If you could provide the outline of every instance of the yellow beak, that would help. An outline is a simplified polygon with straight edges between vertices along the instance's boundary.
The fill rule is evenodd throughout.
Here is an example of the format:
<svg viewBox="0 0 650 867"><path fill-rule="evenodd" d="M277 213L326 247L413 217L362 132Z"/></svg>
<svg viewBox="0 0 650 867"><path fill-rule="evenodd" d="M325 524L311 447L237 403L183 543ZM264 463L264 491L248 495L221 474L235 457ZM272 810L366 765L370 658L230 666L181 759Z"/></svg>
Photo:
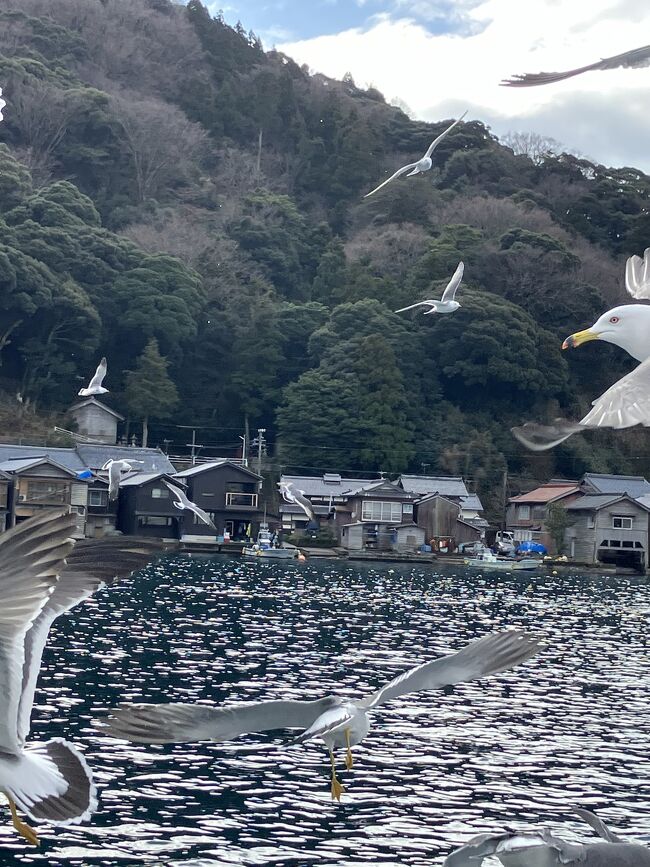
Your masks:
<svg viewBox="0 0 650 867"><path fill-rule="evenodd" d="M574 333L565 339L562 345L562 349L576 348L584 343L598 339L600 335L589 328L582 331Z"/></svg>

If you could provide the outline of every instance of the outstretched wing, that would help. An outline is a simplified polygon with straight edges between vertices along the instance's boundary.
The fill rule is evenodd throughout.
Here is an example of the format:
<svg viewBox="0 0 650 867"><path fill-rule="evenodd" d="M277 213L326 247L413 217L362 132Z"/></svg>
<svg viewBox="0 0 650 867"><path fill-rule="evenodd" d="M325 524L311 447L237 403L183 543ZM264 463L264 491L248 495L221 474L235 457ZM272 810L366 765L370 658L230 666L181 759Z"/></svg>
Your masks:
<svg viewBox="0 0 650 867"><path fill-rule="evenodd" d="M107 372L107 361L106 357L102 357L94 375L90 382L89 389L93 389L101 387Z"/></svg>
<svg viewBox="0 0 650 867"><path fill-rule="evenodd" d="M28 736L35 691L41 666L43 651L53 622L61 615L82 602L103 586L112 584L115 580L126 577L145 567L152 558L164 551L166 546L160 541L117 536L98 540L79 541L68 555L56 586L27 632L24 639L23 689L18 712L18 736L24 741Z"/></svg>
<svg viewBox="0 0 650 867"><path fill-rule="evenodd" d="M424 156L430 158L433 152L440 143L451 131L457 124L461 122L467 113L466 111L436 138L431 143Z"/></svg>
<svg viewBox="0 0 650 867"><path fill-rule="evenodd" d="M19 708L24 687L25 637L55 587L66 557L74 545L71 535L76 527L75 516L61 512L47 512L24 522L0 536L0 752L20 754L23 741L19 728Z"/></svg>
<svg viewBox="0 0 650 867"><path fill-rule="evenodd" d="M418 302L403 308L396 310L395 313L405 312L406 311L421 306L425 306L434 307L436 302L428 300L424 301Z"/></svg>
<svg viewBox="0 0 650 867"><path fill-rule="evenodd" d="M372 195L389 183L398 177L417 166L417 161L400 168L391 176L374 189L364 196L364 199Z"/></svg>
<svg viewBox="0 0 650 867"><path fill-rule="evenodd" d="M376 692L357 703L360 707L371 708L383 704L401 695L413 692L438 688L448 685L477 679L501 672L521 663L535 655L540 647L539 641L522 630L513 629L488 635L477 641L471 643L458 652L418 666L404 673Z"/></svg>
<svg viewBox="0 0 650 867"><path fill-rule="evenodd" d="M288 728L308 728L323 712L337 702L329 697L313 701L272 701L256 702L225 707L218 707L196 704L123 704L112 710L106 721L102 720L109 734L116 738L141 743L184 743L207 740L223 742L231 740L243 734Z"/></svg>
<svg viewBox="0 0 650 867"><path fill-rule="evenodd" d="M607 825L594 813L582 808L574 808L574 812L594 830L597 835L611 843L619 843L623 842L619 836L609 829Z"/></svg>
<svg viewBox="0 0 650 867"><path fill-rule="evenodd" d="M527 422L522 426L510 428L512 433L518 441L532 451L543 451L554 447L574 434L586 430L581 423L558 418L552 424L541 424L534 422Z"/></svg>
<svg viewBox="0 0 650 867"><path fill-rule="evenodd" d="M476 837L454 852L445 861L442 867L479 867L485 858L495 854L501 862L500 856L507 856L507 864L511 867L531 867L532 864L540 865L577 865L585 862L585 847L579 844L566 843L546 830L533 834L504 833L495 835L483 834Z"/></svg>
<svg viewBox="0 0 650 867"><path fill-rule="evenodd" d="M500 82L501 86L522 87L535 86L558 82L589 71L600 70L608 70L623 67L642 67L650 64L650 45L649 45L603 59L588 65L562 72L558 72L517 75L512 78Z"/></svg>
<svg viewBox="0 0 650 867"><path fill-rule="evenodd" d="M579 423L585 427L604 427L622 429L638 425L650 426L650 358L642 362L633 370L624 376L593 402L593 408Z"/></svg>
<svg viewBox="0 0 650 867"><path fill-rule="evenodd" d="M646 248L643 259L638 256L634 255L627 259L625 273L625 284L627 292L636 299L650 299L650 248Z"/></svg>
<svg viewBox="0 0 650 867"><path fill-rule="evenodd" d="M314 509L310 500L301 492L297 492L293 494L295 504L299 505L303 510L310 521L317 522L317 520Z"/></svg>
<svg viewBox="0 0 650 867"><path fill-rule="evenodd" d="M441 301L443 302L447 302L455 300L455 294L462 280L464 271L464 263L460 261L457 268L443 293Z"/></svg>

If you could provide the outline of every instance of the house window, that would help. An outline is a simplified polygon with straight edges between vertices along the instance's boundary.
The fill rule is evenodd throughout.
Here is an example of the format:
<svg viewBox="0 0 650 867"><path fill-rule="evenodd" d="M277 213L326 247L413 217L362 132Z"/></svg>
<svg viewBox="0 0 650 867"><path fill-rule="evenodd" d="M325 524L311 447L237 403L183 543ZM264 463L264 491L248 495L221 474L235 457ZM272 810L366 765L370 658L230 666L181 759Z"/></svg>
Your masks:
<svg viewBox="0 0 650 867"><path fill-rule="evenodd" d="M27 485L27 501L38 501L50 503L63 503L67 502L67 498L68 488L66 484L55 480L50 481L29 481Z"/></svg>
<svg viewBox="0 0 650 867"><path fill-rule="evenodd" d="M157 526L172 526L173 518L169 517L152 515L150 516L138 516L138 527Z"/></svg>
<svg viewBox="0 0 650 867"><path fill-rule="evenodd" d="M402 514L405 515L413 515L413 504L409 503L405 503L403 504L402 505Z"/></svg>
<svg viewBox="0 0 650 867"><path fill-rule="evenodd" d="M207 526L204 521L203 522L195 513L193 516L193 524L202 524L204 527ZM215 520L216 516L214 512L206 512L212 521L216 524Z"/></svg>
<svg viewBox="0 0 650 867"><path fill-rule="evenodd" d="M520 520L530 520L530 505L518 505L517 510L517 518Z"/></svg>
<svg viewBox="0 0 650 867"><path fill-rule="evenodd" d="M612 527L615 529L633 529L633 517L629 516L612 516Z"/></svg>
<svg viewBox="0 0 650 867"><path fill-rule="evenodd" d="M165 499L169 498L170 491L166 488L156 487L151 489L151 497L154 499Z"/></svg>
<svg viewBox="0 0 650 867"><path fill-rule="evenodd" d="M108 492L104 490L89 490L88 497L88 506L100 507L107 506L108 502Z"/></svg>
<svg viewBox="0 0 650 867"><path fill-rule="evenodd" d="M258 502L258 493L243 493L228 491L226 494L226 501L225 505L228 507L238 507L257 508Z"/></svg>
<svg viewBox="0 0 650 867"><path fill-rule="evenodd" d="M400 523L402 516L402 504L398 503L371 501L364 501L362 505L362 521L373 521L389 523Z"/></svg>
<svg viewBox="0 0 650 867"><path fill-rule="evenodd" d="M624 540L622 543L622 547L625 548L633 548L634 546L634 542L629 540Z"/></svg>
<svg viewBox="0 0 650 867"><path fill-rule="evenodd" d="M588 514L586 520L586 525L588 529L594 529L595 527L595 516L592 514Z"/></svg>
<svg viewBox="0 0 650 867"><path fill-rule="evenodd" d="M255 493L257 487L257 483L253 482L250 483L246 482L244 483L228 482L228 488L230 492L237 493L245 493L250 494Z"/></svg>

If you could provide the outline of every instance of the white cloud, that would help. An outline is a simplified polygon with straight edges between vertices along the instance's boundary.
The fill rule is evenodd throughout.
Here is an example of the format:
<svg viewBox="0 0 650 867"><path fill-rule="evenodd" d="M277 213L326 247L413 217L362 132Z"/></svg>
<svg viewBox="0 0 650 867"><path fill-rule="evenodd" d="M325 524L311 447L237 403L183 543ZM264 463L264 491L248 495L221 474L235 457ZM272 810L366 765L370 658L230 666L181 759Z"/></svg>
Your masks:
<svg viewBox="0 0 650 867"><path fill-rule="evenodd" d="M388 99L399 97L409 105L417 117L436 121L470 109L468 116L489 123L497 135L511 129L534 131L549 135L605 164L631 164L650 172L650 120L647 112L650 96L650 69L595 72L554 85L530 89L499 87L499 81L516 73L563 70L640 46L650 29L650 4L645 0L591 0L587 2L559 0L464 0L454 5L453 15L463 14L460 32L433 33L412 18L402 17L406 8L425 7L431 12L451 7L445 0L395 0L396 13L375 16L367 27L278 46L288 55L331 77L340 78L349 70L358 84L372 82Z"/></svg>

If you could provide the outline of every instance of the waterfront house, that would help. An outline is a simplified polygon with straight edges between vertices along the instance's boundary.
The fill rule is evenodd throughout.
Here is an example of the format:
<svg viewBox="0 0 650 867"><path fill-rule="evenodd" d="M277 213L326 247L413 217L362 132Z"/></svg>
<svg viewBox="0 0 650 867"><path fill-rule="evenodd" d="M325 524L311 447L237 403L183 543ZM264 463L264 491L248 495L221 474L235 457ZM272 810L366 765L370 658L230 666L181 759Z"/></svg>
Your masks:
<svg viewBox="0 0 650 867"><path fill-rule="evenodd" d="M585 473L581 480L580 486L584 493L615 494L625 494L635 499L650 495L650 482L642 476L635 476L611 474Z"/></svg>
<svg viewBox="0 0 650 867"><path fill-rule="evenodd" d="M417 500L415 504L415 521L424 531L426 542L433 545L437 549L444 548L452 551L462 543L480 541L483 531L481 526L468 522L461 517L462 509L461 504L438 494L432 494Z"/></svg>
<svg viewBox="0 0 650 867"><path fill-rule="evenodd" d="M137 535L169 539L180 539L182 534L182 523L186 514L173 505L173 497L163 480L179 486L179 482L166 473L155 473L137 472L126 476L120 483L119 506L117 512L117 526L120 531L128 535Z"/></svg>
<svg viewBox="0 0 650 867"><path fill-rule="evenodd" d="M335 535L340 537L343 526L352 522L351 509L348 504L352 492L369 485L375 484L379 479L359 479L345 478L336 473L326 473L321 476L308 476L282 475L280 480L284 483L290 483L295 491L304 491L305 496L310 500L321 527L330 529ZM279 511L282 529L286 534L301 532L307 527L308 519L304 512L299 506L285 502L281 497L279 505Z"/></svg>
<svg viewBox="0 0 650 867"><path fill-rule="evenodd" d="M7 473L0 471L0 532L4 532L8 528L11 517L12 506L13 484L12 477Z"/></svg>
<svg viewBox="0 0 650 867"><path fill-rule="evenodd" d="M345 505L345 513L350 515L350 523L362 523L363 549L391 550L393 546L393 528L413 521L415 495L409 493L396 484L384 479L360 485L354 490L348 492Z"/></svg>
<svg viewBox="0 0 650 867"><path fill-rule="evenodd" d="M228 538L233 541L243 541L249 538L256 538L264 513L260 502L261 476L242 466L227 459L201 463L175 474L174 478L186 485L188 498L209 514L217 528L217 538ZM215 531L192 514L188 514L183 517L182 538L189 540L204 540L208 537L215 538Z"/></svg>
<svg viewBox="0 0 650 867"><path fill-rule="evenodd" d="M573 523L565 531L567 553L578 562L592 563L601 562L644 571L648 566L649 520L650 506L626 494L588 493L574 499L565 506Z"/></svg>
<svg viewBox="0 0 650 867"><path fill-rule="evenodd" d="M439 495L459 506L458 520L473 525L483 532L488 525L484 515L483 505L478 495L468 491L466 484L462 477L402 474L396 482L406 491L416 495L418 500L422 501L426 498ZM464 531L459 529L458 533L462 535ZM469 541L469 539L464 539L460 541Z"/></svg>
<svg viewBox="0 0 650 867"><path fill-rule="evenodd" d="M549 506L555 502L567 506L581 495L580 485L577 481L555 479L531 491L509 499L506 514L506 528L513 533L516 541L532 541L540 543L546 547L549 551L553 551L553 542L547 530L545 523Z"/></svg>

